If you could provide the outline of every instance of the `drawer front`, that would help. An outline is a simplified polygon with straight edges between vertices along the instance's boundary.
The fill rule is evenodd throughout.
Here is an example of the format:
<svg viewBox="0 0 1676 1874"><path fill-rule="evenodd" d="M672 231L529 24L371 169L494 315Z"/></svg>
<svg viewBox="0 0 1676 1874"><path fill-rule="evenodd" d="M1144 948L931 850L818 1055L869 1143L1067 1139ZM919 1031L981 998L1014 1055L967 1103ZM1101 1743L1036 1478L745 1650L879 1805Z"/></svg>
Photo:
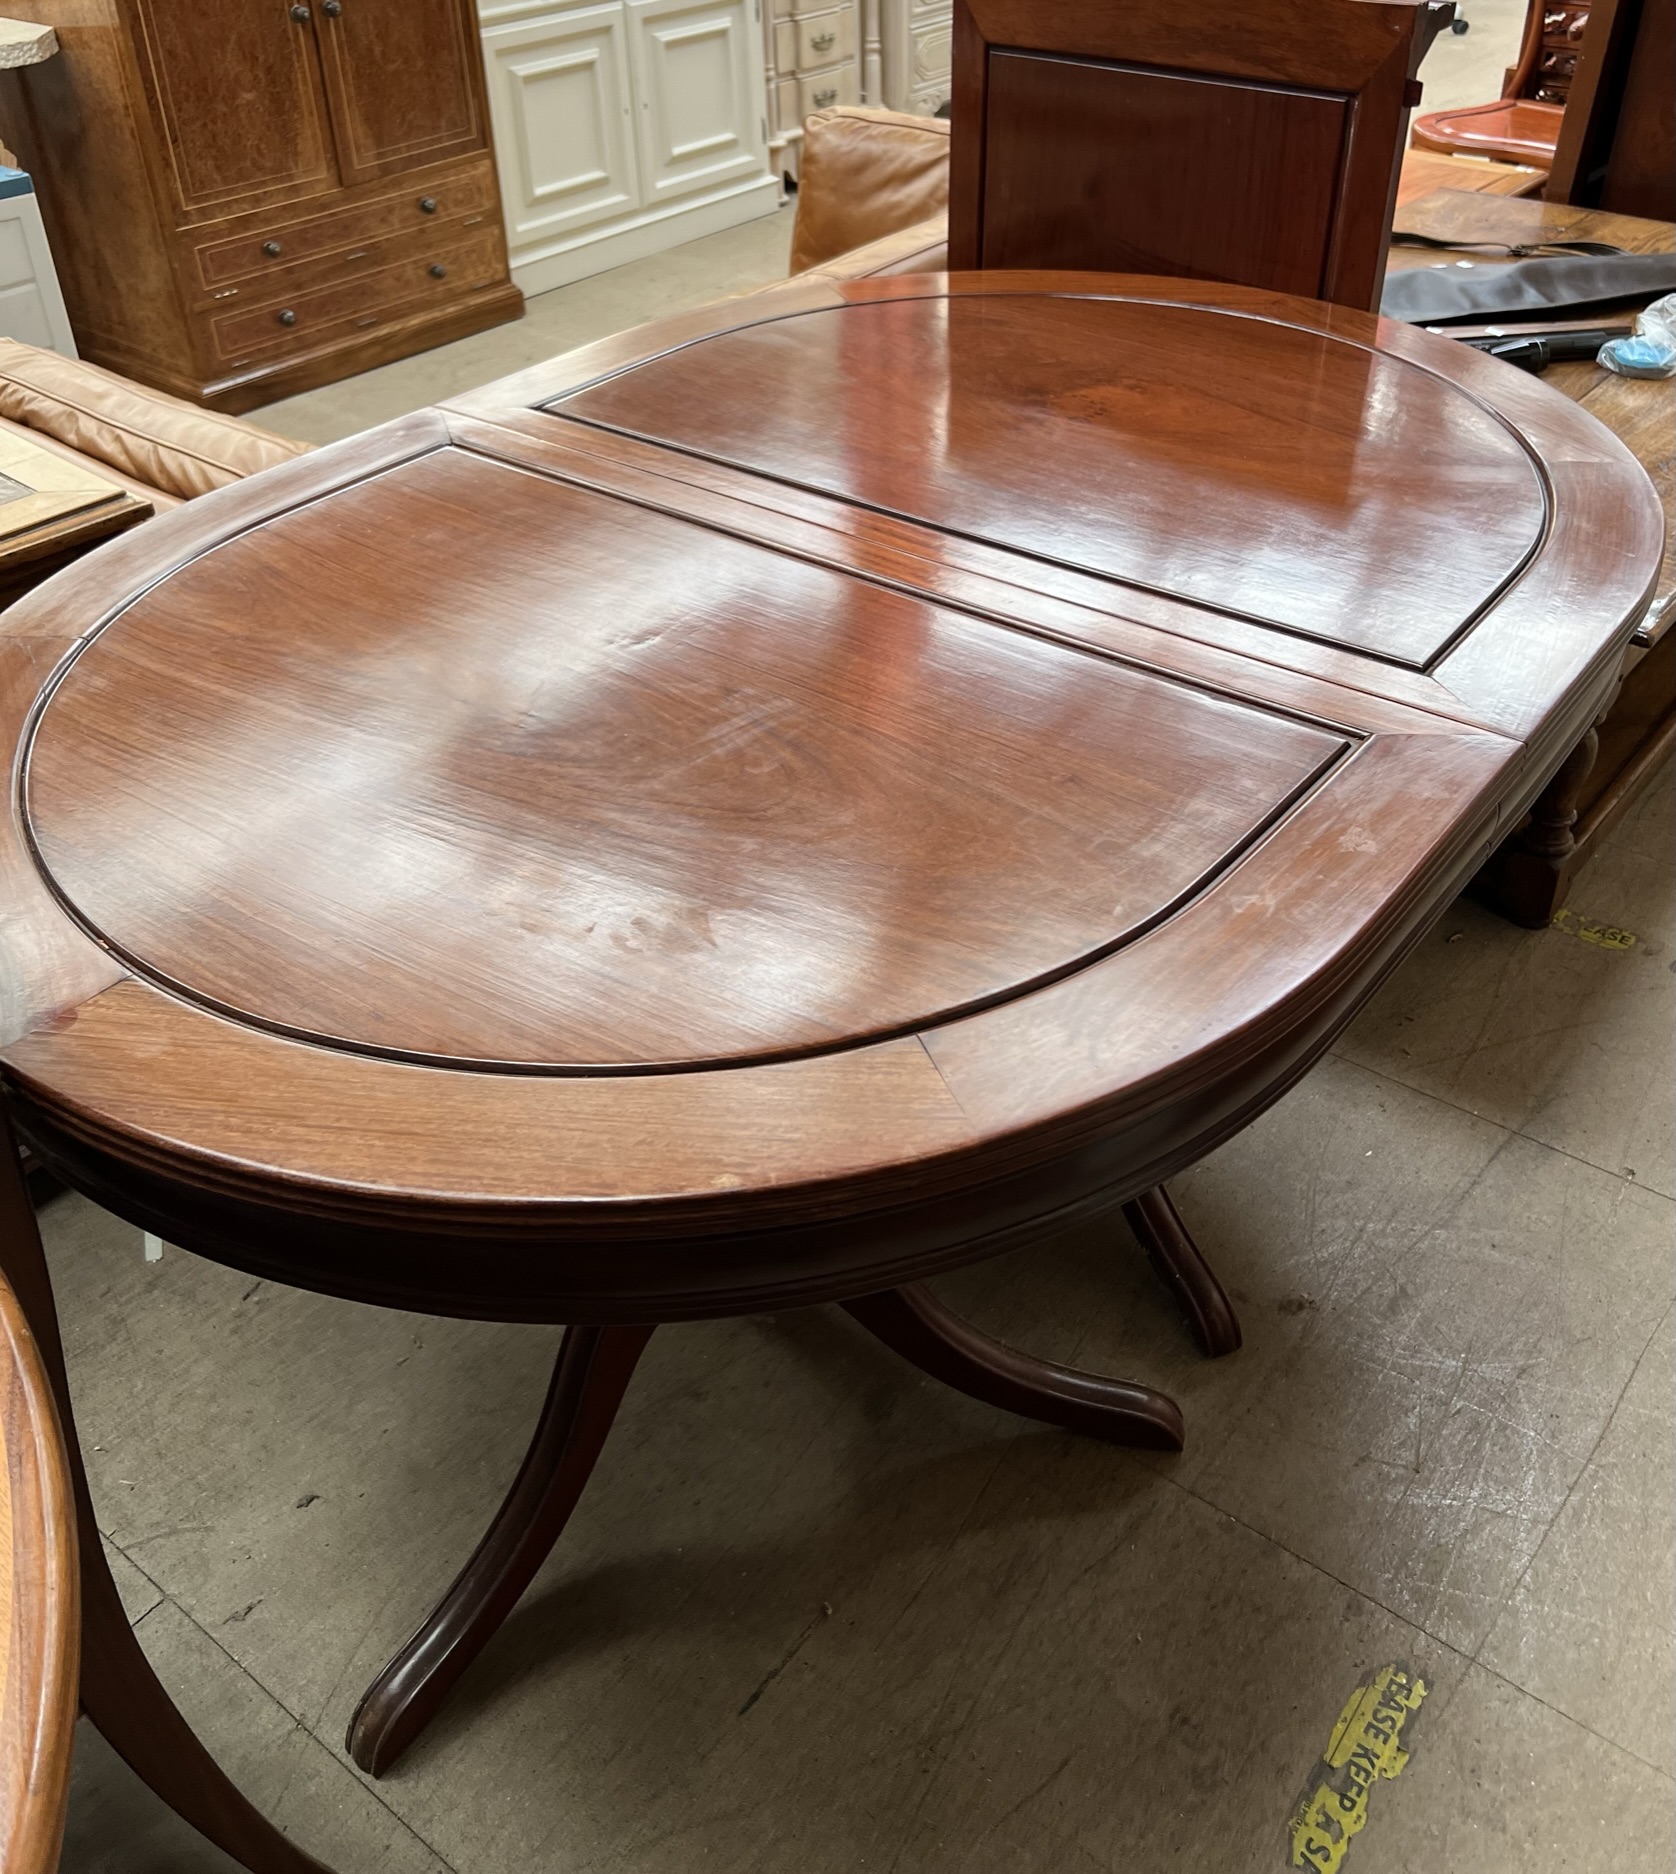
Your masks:
<svg viewBox="0 0 1676 1874"><path fill-rule="evenodd" d="M795 72L797 63L798 30L796 22L790 19L777 20L773 26L773 51L775 67L780 74Z"/></svg>
<svg viewBox="0 0 1676 1874"><path fill-rule="evenodd" d="M853 104L859 101L859 91L856 69L852 65L799 79L799 121L815 111L841 104Z"/></svg>
<svg viewBox="0 0 1676 1874"><path fill-rule="evenodd" d="M912 81L916 87L949 84L952 65L952 28L947 24L931 26L915 31L912 44Z"/></svg>
<svg viewBox="0 0 1676 1874"><path fill-rule="evenodd" d="M212 316L209 320L216 356L231 363L290 349L305 349L328 338L379 325L386 313L412 311L427 300L443 301L497 281L504 270L504 250L499 230L463 241L437 244L429 253L409 258L373 272L256 307Z"/></svg>
<svg viewBox="0 0 1676 1874"><path fill-rule="evenodd" d="M795 22L797 34L796 71L807 72L854 58L855 51L855 18L852 10L807 16Z"/></svg>
<svg viewBox="0 0 1676 1874"><path fill-rule="evenodd" d="M204 244L197 249L198 269L206 290L267 273L280 275L299 261L348 257L371 242L393 234L441 235L441 223L469 214L493 209L493 172L483 163L424 187L413 187L344 209L286 221L278 220L240 236Z"/></svg>

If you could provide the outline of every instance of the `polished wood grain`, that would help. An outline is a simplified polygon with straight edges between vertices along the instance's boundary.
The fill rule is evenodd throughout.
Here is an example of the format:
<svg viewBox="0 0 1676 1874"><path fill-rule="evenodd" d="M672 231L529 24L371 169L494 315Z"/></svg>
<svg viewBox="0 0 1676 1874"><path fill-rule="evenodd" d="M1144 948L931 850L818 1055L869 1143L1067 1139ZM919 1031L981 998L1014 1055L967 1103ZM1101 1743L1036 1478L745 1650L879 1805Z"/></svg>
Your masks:
<svg viewBox="0 0 1676 1874"><path fill-rule="evenodd" d="M380 1304L571 1327L570 1354L509 1505L441 1607L368 1695L351 1748L376 1769L410 1739L564 1524L650 1324L836 1300L924 1370L1008 1410L1126 1440L1180 1441L1175 1409L1143 1384L1074 1374L983 1339L918 1286L944 1268L1039 1243L1128 1203L1206 1346L1226 1351L1238 1326L1159 1187L1294 1085L1528 806L1609 696L1663 551L1658 501L1626 449L1563 397L1482 355L1364 314L1242 287L1076 275L987 274L787 288L614 339L167 515L0 618L6 737L24 761L3 856L0 961L16 980L0 1045L7 1101L49 1167L168 1241L262 1275ZM1474 471L1450 482L1437 424ZM811 435L794 404L840 413ZM1242 367L1194 375L1196 352Z"/></svg>
<svg viewBox="0 0 1676 1874"><path fill-rule="evenodd" d="M1210 309L1096 298L996 294L934 305L894 298L719 335L705 346L705 372L684 352L657 359L548 406L558 415L603 425L1182 600L1423 668L1495 597L1537 547L1548 518L1540 473L1519 438L1469 393L1430 372L1347 339L1271 320L1231 320ZM798 393L800 384L854 381L835 408ZM950 378L963 385L958 406L945 406ZM742 381L761 381L761 395L737 396Z"/></svg>
<svg viewBox="0 0 1676 1874"><path fill-rule="evenodd" d="M48 1379L27 1321L11 1286L0 1276L0 1653L0 1862L9 1874L51 1874L57 1869L65 1819L78 1689L79 1647L79 1593L73 1504L67 1460ZM13 1150L8 1134L0 1144Z"/></svg>
<svg viewBox="0 0 1676 1874"><path fill-rule="evenodd" d="M345 182L360 182L486 148L486 113L477 71L477 15L472 0L345 0L336 12L322 6L318 14L320 54L330 98L340 174Z"/></svg>
<svg viewBox="0 0 1676 1874"><path fill-rule="evenodd" d="M1285 0L1136 0L1121 7L1082 0L955 0L949 252L954 268L1098 268L1217 279L1370 308L1377 302L1409 108L1419 95L1414 73L1448 9L1360 0L1324 0L1303 10Z"/></svg>
<svg viewBox="0 0 1676 1874"><path fill-rule="evenodd" d="M266 1026L393 1054L505 1064L635 1068L810 1051L900 1029L997 999L1130 941L1201 890L1348 745L1343 737L974 622L676 521L448 450L393 470L350 503L328 500L284 517L165 580L83 651L60 684L27 754L26 824L51 881L93 933L153 979ZM345 616L341 567L357 561L362 602ZM553 583L550 541L566 540L567 579Z"/></svg>

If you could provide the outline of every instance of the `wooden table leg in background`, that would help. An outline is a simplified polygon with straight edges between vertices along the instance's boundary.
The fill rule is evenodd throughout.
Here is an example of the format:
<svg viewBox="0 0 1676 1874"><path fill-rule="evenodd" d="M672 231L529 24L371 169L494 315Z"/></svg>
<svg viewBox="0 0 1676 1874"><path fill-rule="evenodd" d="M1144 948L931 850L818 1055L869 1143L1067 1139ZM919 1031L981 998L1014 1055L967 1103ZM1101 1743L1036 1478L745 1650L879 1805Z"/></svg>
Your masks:
<svg viewBox="0 0 1676 1874"><path fill-rule="evenodd" d="M67 1451L77 1510L82 1606L82 1709L139 1777L194 1827L254 1874L332 1874L330 1870L286 1838L247 1801L196 1737L157 1678L130 1625L106 1561L90 1495L72 1411L57 1317L42 1245L8 1114L0 1101L0 1261L24 1311L52 1385Z"/></svg>
<svg viewBox="0 0 1676 1874"><path fill-rule="evenodd" d="M1243 1343L1238 1319L1225 1291L1204 1258L1164 1186L1159 1184L1123 1206L1124 1217L1148 1256L1153 1267L1182 1308L1196 1339L1207 1356L1220 1357L1236 1351Z"/></svg>

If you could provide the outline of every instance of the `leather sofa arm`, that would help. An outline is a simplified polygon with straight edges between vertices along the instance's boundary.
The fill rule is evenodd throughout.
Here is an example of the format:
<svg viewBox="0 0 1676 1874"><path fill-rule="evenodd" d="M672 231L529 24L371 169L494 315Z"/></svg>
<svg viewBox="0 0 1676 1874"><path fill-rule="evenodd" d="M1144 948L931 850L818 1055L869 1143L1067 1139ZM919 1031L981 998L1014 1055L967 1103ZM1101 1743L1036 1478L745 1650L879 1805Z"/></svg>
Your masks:
<svg viewBox="0 0 1676 1874"><path fill-rule="evenodd" d="M805 270L804 278L846 280L906 274L943 272L947 270L947 217L945 212L852 250L824 264Z"/></svg>
<svg viewBox="0 0 1676 1874"><path fill-rule="evenodd" d="M814 269L947 210L949 129L947 121L870 108L842 106L813 113L805 122L790 267L793 275Z"/></svg>
<svg viewBox="0 0 1676 1874"><path fill-rule="evenodd" d="M187 500L309 451L312 446L273 435L234 417L202 409L94 366L12 340L0 340L0 415L65 445L130 480Z"/></svg>

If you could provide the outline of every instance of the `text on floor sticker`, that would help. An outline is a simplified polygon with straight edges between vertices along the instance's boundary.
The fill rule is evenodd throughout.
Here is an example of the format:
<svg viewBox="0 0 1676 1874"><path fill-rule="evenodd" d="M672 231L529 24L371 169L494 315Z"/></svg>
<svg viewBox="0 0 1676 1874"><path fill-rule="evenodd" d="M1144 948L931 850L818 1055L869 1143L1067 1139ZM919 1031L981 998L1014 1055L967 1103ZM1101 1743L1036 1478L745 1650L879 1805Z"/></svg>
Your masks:
<svg viewBox="0 0 1676 1874"><path fill-rule="evenodd" d="M1299 1804L1290 1826L1291 1866L1334 1874L1342 1866L1352 1838L1366 1825L1370 1792L1378 1780L1398 1777L1410 1756L1400 1743L1403 1729L1428 1692L1423 1681L1399 1665L1382 1668L1348 1699L1333 1731L1310 1794Z"/></svg>
<svg viewBox="0 0 1676 1874"><path fill-rule="evenodd" d="M1636 945L1638 937L1630 931L1581 917L1567 908L1562 908L1551 920L1553 926L1583 941L1608 949L1626 950Z"/></svg>

